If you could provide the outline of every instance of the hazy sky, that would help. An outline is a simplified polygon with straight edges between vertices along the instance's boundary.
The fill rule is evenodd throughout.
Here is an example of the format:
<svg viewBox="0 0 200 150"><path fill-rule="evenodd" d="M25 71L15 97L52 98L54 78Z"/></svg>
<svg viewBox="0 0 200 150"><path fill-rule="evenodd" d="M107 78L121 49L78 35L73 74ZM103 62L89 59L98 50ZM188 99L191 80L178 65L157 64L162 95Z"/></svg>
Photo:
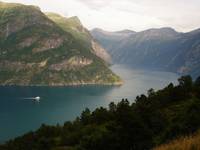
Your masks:
<svg viewBox="0 0 200 150"><path fill-rule="evenodd" d="M131 29L136 31L140 31L148 28L171 27L175 28L176 30L186 32L200 27L200 0L1 0L7 2L18 2L20 3L37 5L44 11L48 11L55 12L59 13L65 16L78 16L82 22L87 28L91 29L96 27L112 31L124 29Z"/></svg>

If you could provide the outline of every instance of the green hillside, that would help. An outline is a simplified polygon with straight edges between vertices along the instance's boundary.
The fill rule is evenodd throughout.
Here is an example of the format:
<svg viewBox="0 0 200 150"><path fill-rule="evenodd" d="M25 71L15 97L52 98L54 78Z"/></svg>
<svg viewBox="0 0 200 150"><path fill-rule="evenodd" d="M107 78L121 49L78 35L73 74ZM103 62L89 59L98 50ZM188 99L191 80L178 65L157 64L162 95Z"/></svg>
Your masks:
<svg viewBox="0 0 200 150"><path fill-rule="evenodd" d="M18 4L0 2L0 75L0 85L50 85L52 86L86 84L120 84L121 82L120 78L116 75L108 68L107 63L94 53L93 53L91 48L87 45L85 41L80 40L80 38L76 38L71 32L64 31L63 29L41 12L39 8L35 6L30 6ZM70 24L72 27L74 24Z"/></svg>
<svg viewBox="0 0 200 150"><path fill-rule="evenodd" d="M47 13L46 14L50 20L51 19L53 21L60 27L65 31L71 33L74 38L78 40L85 46L89 49L91 49L92 54L93 53L102 59L109 64L110 62L111 64L111 58L110 56L104 48L99 45L97 41L93 39L92 35L90 33L81 23L78 17L74 16L74 17L67 18L55 13L49 13L51 12Z"/></svg>
<svg viewBox="0 0 200 150"><path fill-rule="evenodd" d="M49 19L53 20L55 22L64 30L71 33L73 36L80 40L83 40L84 42L88 42L89 45L89 41L93 38L92 37L89 32L88 32L86 28L84 28L80 21L78 17L74 16L74 17L67 18L55 13L47 12L49 13L45 13Z"/></svg>
<svg viewBox="0 0 200 150"><path fill-rule="evenodd" d="M108 108L104 108L102 107L98 108L92 112L86 108L81 115L71 122L69 121L65 122L64 125L51 126L43 124L37 131L28 133L22 136L8 142L0 146L0 149L5 150L62 150L141 150L148 150L179 137L193 134L200 129L200 76L194 83L190 76L184 76L178 79L179 84L177 85L170 84L162 90L155 91L151 89L147 92L147 96L143 94L136 97L135 102L131 104L126 99L122 99L118 104L110 103Z"/></svg>

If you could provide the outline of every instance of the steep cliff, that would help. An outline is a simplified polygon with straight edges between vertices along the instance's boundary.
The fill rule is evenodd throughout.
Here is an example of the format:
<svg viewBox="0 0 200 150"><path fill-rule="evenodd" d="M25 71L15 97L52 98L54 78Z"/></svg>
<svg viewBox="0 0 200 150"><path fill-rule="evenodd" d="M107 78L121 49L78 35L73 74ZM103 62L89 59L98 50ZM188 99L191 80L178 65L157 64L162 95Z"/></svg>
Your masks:
<svg viewBox="0 0 200 150"><path fill-rule="evenodd" d="M61 85L94 84L117 84L121 83L121 79L110 70L104 60L93 53L93 49L88 46L86 42L75 36L70 32L64 30L56 23L50 19L43 13L42 13L38 7L19 4L7 3L0 2L0 85L50 85L54 86ZM76 23L69 24L72 28L77 28ZM75 32L81 35L81 29Z"/></svg>

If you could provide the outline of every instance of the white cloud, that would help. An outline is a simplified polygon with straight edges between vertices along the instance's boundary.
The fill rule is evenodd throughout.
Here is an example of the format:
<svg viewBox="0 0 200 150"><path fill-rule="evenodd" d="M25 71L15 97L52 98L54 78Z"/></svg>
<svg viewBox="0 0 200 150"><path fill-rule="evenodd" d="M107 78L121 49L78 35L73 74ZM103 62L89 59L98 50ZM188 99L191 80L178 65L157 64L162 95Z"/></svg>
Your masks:
<svg viewBox="0 0 200 150"><path fill-rule="evenodd" d="M2 0L9 2L17 2L21 3L38 5L44 11L51 11L60 13L64 15L72 16L75 15L79 17L85 26L90 29L96 27L102 28L108 30L119 30L127 28L138 31L143 30L149 28L154 28L168 26L172 27L180 31L187 31L192 30L196 28L200 28L200 12L199 14L200 6L200 0L137 0L56 0L8 0Z"/></svg>
<svg viewBox="0 0 200 150"><path fill-rule="evenodd" d="M76 0L84 4L89 7L89 8L98 10L109 5L111 1L111 0L106 1L104 0Z"/></svg>

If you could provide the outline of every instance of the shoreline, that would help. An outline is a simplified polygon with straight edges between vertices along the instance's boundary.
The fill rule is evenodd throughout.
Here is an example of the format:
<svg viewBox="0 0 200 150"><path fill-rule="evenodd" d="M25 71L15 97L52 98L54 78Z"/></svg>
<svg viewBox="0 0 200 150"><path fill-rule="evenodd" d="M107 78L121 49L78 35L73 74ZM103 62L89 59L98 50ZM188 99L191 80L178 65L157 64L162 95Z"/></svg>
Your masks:
<svg viewBox="0 0 200 150"><path fill-rule="evenodd" d="M120 82L108 83L97 83L99 82L95 83L96 82L92 83L94 82L82 83L75 83L59 84L0 84L0 87L69 87L84 86L97 85L102 86L100 85L105 86L122 86L124 83L124 81L118 81Z"/></svg>

